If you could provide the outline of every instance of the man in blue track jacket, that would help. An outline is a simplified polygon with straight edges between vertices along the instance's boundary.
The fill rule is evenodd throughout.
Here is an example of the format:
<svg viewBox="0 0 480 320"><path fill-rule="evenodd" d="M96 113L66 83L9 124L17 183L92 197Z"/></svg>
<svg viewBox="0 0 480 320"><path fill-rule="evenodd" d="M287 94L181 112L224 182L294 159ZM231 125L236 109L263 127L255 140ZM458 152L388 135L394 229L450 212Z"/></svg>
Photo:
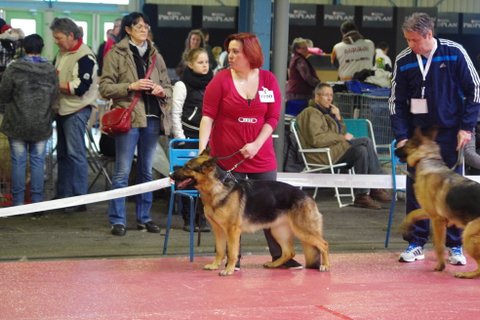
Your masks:
<svg viewBox="0 0 480 320"><path fill-rule="evenodd" d="M393 131L399 148L404 145L416 127L427 128L435 126L439 129L436 141L440 145L442 157L449 167L453 167L457 160L457 152L470 140L472 131L476 124L480 101L480 79L465 49L459 44L449 40L433 37L434 20L425 13L416 13L405 20L402 28L408 47L398 54L393 72L392 89L389 104ZM415 223L409 234L403 238L410 244L400 256L400 262L411 262L424 259L423 247L429 237L429 220L425 220ZM449 263L456 265L465 265L466 260L462 250L461 237L461 230L450 226L447 231L446 245L449 250ZM419 207L413 191L413 180L407 177L407 197L406 210L407 214ZM461 174L461 167L456 170ZM413 172L411 167L408 172Z"/></svg>

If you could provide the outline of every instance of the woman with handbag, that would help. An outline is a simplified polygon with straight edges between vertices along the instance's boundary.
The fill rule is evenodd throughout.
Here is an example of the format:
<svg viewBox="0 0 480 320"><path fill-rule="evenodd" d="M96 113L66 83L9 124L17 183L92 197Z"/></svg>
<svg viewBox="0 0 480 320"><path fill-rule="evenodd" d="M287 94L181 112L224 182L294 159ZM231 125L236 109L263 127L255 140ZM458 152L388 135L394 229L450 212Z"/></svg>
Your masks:
<svg viewBox="0 0 480 320"><path fill-rule="evenodd" d="M100 93L105 98L113 100L113 107L128 108L134 105L131 116L131 128L128 132L115 135L115 167L112 184L113 189L122 188L128 186L128 180L135 151L137 149L137 164L136 183L152 181L152 165L158 138L162 128L168 136L171 125L169 100L172 95L172 89L164 60L147 37L150 29L148 17L137 11L123 17L120 36L122 40L113 47L105 57L100 84ZM136 195L136 215L137 229L154 233L160 233L160 228L151 219L150 212L152 201L152 195L152 192ZM125 197L112 200L109 204L108 213L112 235L122 236L126 235L126 214Z"/></svg>

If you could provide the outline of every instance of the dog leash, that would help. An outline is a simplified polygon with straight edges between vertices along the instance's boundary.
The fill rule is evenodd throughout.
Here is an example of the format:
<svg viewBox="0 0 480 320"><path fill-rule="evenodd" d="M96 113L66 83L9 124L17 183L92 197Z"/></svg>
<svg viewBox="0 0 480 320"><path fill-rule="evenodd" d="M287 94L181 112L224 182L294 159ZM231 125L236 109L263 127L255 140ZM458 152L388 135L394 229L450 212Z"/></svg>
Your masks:
<svg viewBox="0 0 480 320"><path fill-rule="evenodd" d="M455 171L455 169L456 169L463 163L464 159L464 147L461 147L459 151L456 163L452 166L451 170Z"/></svg>
<svg viewBox="0 0 480 320"><path fill-rule="evenodd" d="M238 162L231 168L230 169L225 171L226 174L225 175L222 182L224 182L228 177L236 182L238 181L232 173L233 169L234 170L246 160L248 158L243 158ZM217 157L217 160L221 160L230 158L234 156L238 153L240 153L241 150L240 149L227 156L219 157Z"/></svg>

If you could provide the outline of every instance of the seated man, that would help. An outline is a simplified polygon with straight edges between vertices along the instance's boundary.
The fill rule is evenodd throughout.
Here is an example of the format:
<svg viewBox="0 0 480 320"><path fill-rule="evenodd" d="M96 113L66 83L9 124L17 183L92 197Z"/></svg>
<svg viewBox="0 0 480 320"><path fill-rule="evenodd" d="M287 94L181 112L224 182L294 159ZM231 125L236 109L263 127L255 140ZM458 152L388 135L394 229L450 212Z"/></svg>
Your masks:
<svg viewBox="0 0 480 320"><path fill-rule="evenodd" d="M321 83L316 86L314 91L315 95L314 100L309 100L309 106L300 113L297 117L297 122L300 135L300 140L304 148L315 148L330 147L332 160L335 164L344 162L354 167L355 173L362 174L382 174L381 167L371 139L367 137L355 138L349 133L346 132L346 127L343 121L338 108L332 104L333 96L333 90L329 84ZM381 189L372 189L368 195L368 189L356 189L354 205L358 207L374 209L380 209L381 207L375 200L382 202L388 202L391 200L386 191ZM319 153L308 153L306 156L308 160L315 163L328 164L327 155Z"/></svg>
<svg viewBox="0 0 480 320"><path fill-rule="evenodd" d="M465 174L470 175L480 175L480 131L479 133L480 125L479 121L475 130L472 134L472 138L467 144L464 149L465 170Z"/></svg>

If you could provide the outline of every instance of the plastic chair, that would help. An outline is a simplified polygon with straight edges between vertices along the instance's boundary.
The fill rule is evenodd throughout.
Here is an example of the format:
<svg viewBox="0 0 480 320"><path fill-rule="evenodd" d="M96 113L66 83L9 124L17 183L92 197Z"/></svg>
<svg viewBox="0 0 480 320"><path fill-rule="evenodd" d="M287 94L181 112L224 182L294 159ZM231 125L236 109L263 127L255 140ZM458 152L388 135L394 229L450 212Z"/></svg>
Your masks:
<svg viewBox="0 0 480 320"><path fill-rule="evenodd" d="M374 148L377 153L380 162L384 162L386 163L390 162L390 155L385 154L388 149L389 151L389 144L385 145L377 145L377 143L371 120L365 119L343 119L344 123L346 124L347 132L351 133L355 137L369 137L372 141ZM379 150L383 150L382 156L380 156Z"/></svg>
<svg viewBox="0 0 480 320"><path fill-rule="evenodd" d="M189 244L190 246L189 252L190 256L190 262L193 262L194 258L194 225L196 209L196 199L199 198L199 192L195 189L187 189L177 190L173 181L171 182L171 193L169 203L166 231L163 249L163 255L166 254L170 232L172 218L176 196L185 197L189 198L190 234ZM182 148L182 144L187 143L191 144L194 143L198 145L199 139L172 139L169 144L169 161L170 163L169 168L171 173L177 168L182 166L191 159L198 156L198 148L189 148L187 145ZM199 243L200 241L200 229L199 232Z"/></svg>
<svg viewBox="0 0 480 320"><path fill-rule="evenodd" d="M370 120L366 119L343 119L344 123L346 124L347 132L352 134L355 137L369 137L372 141L372 142L376 152L377 148L377 147L374 133L372 124Z"/></svg>
<svg viewBox="0 0 480 320"><path fill-rule="evenodd" d="M396 173L397 169L397 165L401 165L406 167L406 163L402 162L395 154L395 150L396 140L393 140L390 145L391 168L392 186L392 196L389 213L387 226L385 244L385 248L389 247L388 246L392 223L396 205L397 197L397 192L406 192L406 189L397 189Z"/></svg>
<svg viewBox="0 0 480 320"><path fill-rule="evenodd" d="M330 152L330 148L310 148L308 149L303 147L299 138L299 134L296 123L296 119L292 119L290 124L290 128L293 133L298 146L298 151L300 154L304 163L305 169L301 172L307 173L311 173L323 171L328 170L333 174L341 169L348 169L349 174L354 174L353 168L349 167L347 163L338 163L334 164L332 160ZM340 193L339 188L335 186L335 195L338 201L339 207L344 207L353 204L354 198L353 188L349 188L351 192L347 193ZM305 155L308 153L326 153L328 160L328 164L321 164L309 162ZM343 203L342 201L342 197L351 197L351 202ZM315 188L313 198L315 199L318 189L319 188Z"/></svg>

